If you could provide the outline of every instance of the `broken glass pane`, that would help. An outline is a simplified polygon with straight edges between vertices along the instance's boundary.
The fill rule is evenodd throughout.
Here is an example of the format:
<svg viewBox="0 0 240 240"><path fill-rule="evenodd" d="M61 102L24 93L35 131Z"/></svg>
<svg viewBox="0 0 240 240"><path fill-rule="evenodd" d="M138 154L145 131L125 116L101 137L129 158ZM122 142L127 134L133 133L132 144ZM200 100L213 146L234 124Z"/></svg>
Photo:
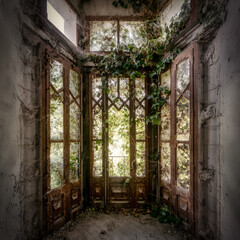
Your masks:
<svg viewBox="0 0 240 240"><path fill-rule="evenodd" d="M71 182L79 180L79 170L80 154L80 144L78 143L70 143L70 180Z"/></svg>
<svg viewBox="0 0 240 240"><path fill-rule="evenodd" d="M115 21L91 21L90 24L90 51L110 51L112 47L116 47L117 45L117 22Z"/></svg>
<svg viewBox="0 0 240 240"><path fill-rule="evenodd" d="M138 177L142 177L145 176L145 142L137 142L136 145L136 174Z"/></svg>
<svg viewBox="0 0 240 240"><path fill-rule="evenodd" d="M141 33L142 32L141 28L143 27L143 23L139 21L120 21L120 44L122 45L126 45L126 46L130 44L137 46L135 47L140 47L144 42L144 40Z"/></svg>
<svg viewBox="0 0 240 240"><path fill-rule="evenodd" d="M171 154L170 143L161 142L161 179L167 182L170 182L171 176Z"/></svg>
<svg viewBox="0 0 240 240"><path fill-rule="evenodd" d="M177 127L177 140L188 141L189 141L190 133L190 104L189 100L182 96L177 105Z"/></svg>
<svg viewBox="0 0 240 240"><path fill-rule="evenodd" d="M190 149L189 144L185 143L179 143L177 149L177 185L183 188L188 190L190 185Z"/></svg>
<svg viewBox="0 0 240 240"><path fill-rule="evenodd" d="M115 107L109 109L108 115L109 135L109 176L130 176L130 163L129 152L130 148L129 139L129 111L127 107L123 107L119 112Z"/></svg>
<svg viewBox="0 0 240 240"><path fill-rule="evenodd" d="M50 150L50 183L51 189L58 187L63 185L63 143L51 143Z"/></svg>

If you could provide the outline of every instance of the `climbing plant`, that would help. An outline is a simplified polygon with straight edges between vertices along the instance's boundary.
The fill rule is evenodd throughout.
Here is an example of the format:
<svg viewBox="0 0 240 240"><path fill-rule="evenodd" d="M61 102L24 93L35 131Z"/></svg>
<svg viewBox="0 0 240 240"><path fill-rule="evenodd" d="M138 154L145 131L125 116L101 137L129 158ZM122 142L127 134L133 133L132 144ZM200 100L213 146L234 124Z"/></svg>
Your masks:
<svg viewBox="0 0 240 240"><path fill-rule="evenodd" d="M89 54L81 61L84 63L89 61L94 63L93 71L99 76L108 78L111 77L127 77L131 79L142 78L147 77L151 84L152 92L148 97L152 100L152 111L146 119L147 124L148 123L160 125L160 117L159 108L163 105L164 99L160 96L164 93L169 90L160 86L158 82L158 76L170 65L172 61L182 50L182 49L174 44L174 41L179 34L185 27L190 18L190 0L185 0L179 13L171 19L170 24L162 24L158 12L153 10L160 9L158 5L163 3L163 1L151 0L116 0L111 3L116 7L120 7L127 8L132 7L135 11L142 12L143 22L141 29L142 44L137 46L133 44L123 44L117 45L113 43L106 50L106 45L103 40L102 49L103 55ZM227 0L223 0L216 3L201 3L198 13L199 22L204 24L205 28L219 25L223 20L222 16L220 21L218 18L226 7ZM107 38L105 42L110 42ZM215 8L217 12L214 11Z"/></svg>
<svg viewBox="0 0 240 240"><path fill-rule="evenodd" d="M181 50L180 48L176 48L172 43L174 39L185 26L190 16L190 1L185 1L179 14L172 18L171 23L168 25L161 26L157 14L154 19L152 14L148 19L146 15L143 26L141 28L141 33L143 40L141 45L137 46L133 44L115 46L113 43L109 52L103 55L89 54L82 61L83 63L87 61L93 62L94 64L93 70L95 74L105 78L114 77L127 77L130 79L143 78L147 77L153 83L151 84L152 90L152 94L148 96L153 102L151 114L146 119L147 123L160 124L159 107L161 107L164 101L161 97L161 93L169 91L169 90L158 85L158 77L161 73L171 63L174 58ZM121 1L113 4L116 6L123 3ZM103 46L102 52L106 52Z"/></svg>

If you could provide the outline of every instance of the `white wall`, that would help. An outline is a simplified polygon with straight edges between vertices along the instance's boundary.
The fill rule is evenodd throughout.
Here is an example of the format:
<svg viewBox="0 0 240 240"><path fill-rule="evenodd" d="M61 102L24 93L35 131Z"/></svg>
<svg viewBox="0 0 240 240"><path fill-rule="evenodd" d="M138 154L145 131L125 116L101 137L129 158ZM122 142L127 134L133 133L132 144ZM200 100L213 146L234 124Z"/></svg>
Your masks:
<svg viewBox="0 0 240 240"><path fill-rule="evenodd" d="M240 239L240 1L230 0L228 8L228 16L226 22L218 33L220 54L219 55L219 74L222 94L221 97L221 113L222 115L220 123L221 131L220 135L221 151L221 156L220 163L222 171L221 172L221 186L222 184L221 199L222 212L221 215L221 239L230 240Z"/></svg>

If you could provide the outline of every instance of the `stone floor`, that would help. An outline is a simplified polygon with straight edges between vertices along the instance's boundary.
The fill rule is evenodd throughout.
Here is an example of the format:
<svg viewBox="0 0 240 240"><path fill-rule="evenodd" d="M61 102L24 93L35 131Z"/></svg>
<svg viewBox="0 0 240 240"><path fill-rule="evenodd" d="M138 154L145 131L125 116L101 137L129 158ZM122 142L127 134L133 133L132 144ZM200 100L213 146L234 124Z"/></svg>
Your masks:
<svg viewBox="0 0 240 240"><path fill-rule="evenodd" d="M173 226L166 224L160 224L156 218L152 218L149 214L136 216L129 215L127 216L122 213L108 212L110 213L96 212L86 212L78 216L75 220L68 223L63 227L52 235L47 236L44 240L53 240L57 239L62 240L182 240L191 239L187 234L182 231L177 229Z"/></svg>

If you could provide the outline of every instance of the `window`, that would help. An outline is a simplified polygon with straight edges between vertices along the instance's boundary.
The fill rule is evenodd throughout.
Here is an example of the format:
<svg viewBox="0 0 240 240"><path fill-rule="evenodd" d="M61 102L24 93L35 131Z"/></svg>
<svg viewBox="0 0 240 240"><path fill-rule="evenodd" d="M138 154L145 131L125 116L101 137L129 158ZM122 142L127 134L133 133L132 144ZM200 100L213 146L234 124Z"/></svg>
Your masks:
<svg viewBox="0 0 240 240"><path fill-rule="evenodd" d="M56 60L50 59L50 71L49 84L50 88L49 105L49 137L48 141L49 145L50 184L49 188L53 189L62 186L70 180L70 182L78 181L80 178L80 170L81 126L81 110L80 77L78 72L68 68ZM65 177L69 171L69 179ZM69 166L67 170L64 166Z"/></svg>
<svg viewBox="0 0 240 240"><path fill-rule="evenodd" d="M143 23L141 21L119 20L95 20L89 20L90 36L90 42L89 51L110 51L111 49L120 45L122 46L132 44L138 47L144 42L143 38L141 34L141 28Z"/></svg>
<svg viewBox="0 0 240 240"><path fill-rule="evenodd" d="M77 21L77 16L74 12L66 2L65 0L47 0L47 16L49 21L60 31L73 43L77 45L76 31Z"/></svg>

